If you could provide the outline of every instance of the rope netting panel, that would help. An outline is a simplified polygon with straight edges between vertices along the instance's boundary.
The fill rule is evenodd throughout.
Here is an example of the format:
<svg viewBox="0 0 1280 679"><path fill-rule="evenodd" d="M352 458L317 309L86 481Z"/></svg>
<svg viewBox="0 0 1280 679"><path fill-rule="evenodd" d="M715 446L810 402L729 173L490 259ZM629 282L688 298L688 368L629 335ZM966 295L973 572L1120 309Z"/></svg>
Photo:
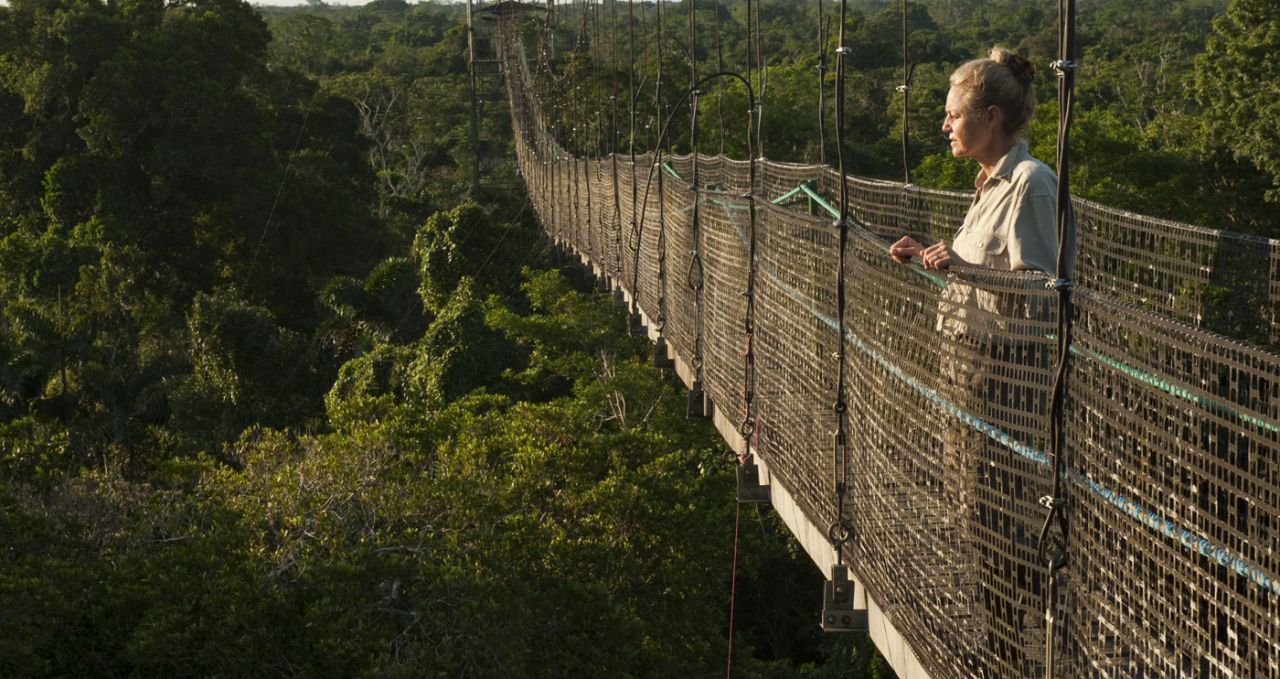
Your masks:
<svg viewBox="0 0 1280 679"><path fill-rule="evenodd" d="M695 201L701 201L701 193L693 191L692 187L687 183L668 176L665 181L664 195L666 220L665 229L668 262L666 288L666 326L664 330L667 343L673 352L692 362L695 355L696 324L695 313L695 293L690 283L701 274L691 257L695 249L692 225L692 213L695 208ZM656 310L645 309L646 313L652 318Z"/></svg>
<svg viewBox="0 0 1280 679"><path fill-rule="evenodd" d="M749 205L745 199L723 192L704 192L701 218L705 272L704 307L704 332L707 338L724 338L725 341L704 342L704 388L711 400L736 422L743 416L744 406L743 362L742 353L746 350L742 324L746 311L745 285L748 272Z"/></svg>
<svg viewBox="0 0 1280 679"><path fill-rule="evenodd" d="M1043 275L955 267L942 276L888 257L886 237L950 238L963 218L970 195L875 180L848 178L851 209L859 217L846 245L844 318L837 318L838 231L829 212L800 185L821 197L836 194L841 177L826 167L758 161L754 318L755 450L813 524L823 530L838 520L831 455L839 348L844 342L849 468L847 510L854 538L844 549L852 569L933 677L1037 677L1045 675L1044 561L1038 543L1050 487L1048 410L1057 357L1057 296ZM1228 295L1247 294L1263 339L1275 335L1277 243L1131 215L1078 199L1079 262L1063 474L1070 488L1073 541L1056 619L1057 670L1064 677L1280 677L1280 356L1197 328ZM572 160L539 119L535 85L515 43L504 43L518 160L532 203L549 235L592 261L630 294L686 364L701 356L706 396L732 421L744 411L745 292L750 266L749 163L715 156L699 158L699 190L688 183L693 158L637 156L638 213L632 216L629 160ZM614 216L615 166L621 218ZM691 216L700 218L696 244Z"/></svg>
<svg viewBox="0 0 1280 679"><path fill-rule="evenodd" d="M837 268L836 234L829 219L815 219L766 205L760 212L758 227L758 261L755 343L758 391L759 440L757 449L769 462L771 471L791 490L803 512L824 529L837 519L833 502L831 444L836 422L830 399L835 390L836 364L835 296L832 284Z"/></svg>
<svg viewBox="0 0 1280 679"><path fill-rule="evenodd" d="M1078 297L1068 446L1074 460L1069 470L1078 500L1075 516L1078 578L1071 586L1077 611L1071 638L1088 665L1121 675L1280 677L1280 427L1280 361L1277 357L1127 306L1095 292ZM1142 630L1141 643L1131 642L1135 630Z"/></svg>

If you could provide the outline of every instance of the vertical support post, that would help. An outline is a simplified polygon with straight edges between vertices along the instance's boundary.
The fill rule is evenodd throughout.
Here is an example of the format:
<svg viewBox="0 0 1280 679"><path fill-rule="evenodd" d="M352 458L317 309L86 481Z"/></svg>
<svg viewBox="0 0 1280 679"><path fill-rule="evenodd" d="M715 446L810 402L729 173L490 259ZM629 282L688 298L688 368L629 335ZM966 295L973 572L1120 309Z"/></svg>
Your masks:
<svg viewBox="0 0 1280 679"><path fill-rule="evenodd" d="M477 85L477 63L473 0L467 0L467 30L469 63L469 79L471 103L471 136L473 155L471 184L469 190L473 198L477 193L479 188L480 160L481 155L479 131L479 97Z"/></svg>

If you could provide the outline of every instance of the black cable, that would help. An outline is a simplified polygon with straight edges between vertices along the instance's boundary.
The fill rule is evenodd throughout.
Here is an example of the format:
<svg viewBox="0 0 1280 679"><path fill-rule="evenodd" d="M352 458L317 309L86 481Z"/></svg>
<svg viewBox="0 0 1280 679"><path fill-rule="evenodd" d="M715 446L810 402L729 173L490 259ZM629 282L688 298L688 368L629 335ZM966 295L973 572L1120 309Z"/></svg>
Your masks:
<svg viewBox="0 0 1280 679"><path fill-rule="evenodd" d="M755 0L755 99L749 101L747 105L754 106L756 116L760 123L755 125L755 149L760 158L764 158L764 140L763 136L764 120L764 91L768 84L768 70L764 64L764 51L762 45L764 30L760 23L760 0ZM751 50L751 33L748 31L748 50ZM750 0L746 9L746 13L751 14ZM754 191L756 187L750 187Z"/></svg>
<svg viewBox="0 0 1280 679"><path fill-rule="evenodd" d="M667 277L666 271L665 179L659 170L658 175L658 228L657 247L659 287L657 305L658 317L655 321L658 347L654 351L659 351L665 343ZM655 46L657 69L655 81L654 108L654 132L659 135L654 142L654 161L650 171L661 166L663 161L662 150L663 135L660 133L666 128L663 121L662 88L663 62L664 58L663 41L664 37L662 3L658 1L655 5ZM645 205L648 201L648 182L646 188Z"/></svg>
<svg viewBox="0 0 1280 679"><path fill-rule="evenodd" d="M717 59L717 72L725 72L721 23L721 0L716 0L715 7L715 44ZM725 153L725 131L723 106L724 90L723 81L717 86L717 110L719 125L719 155L723 157Z"/></svg>
<svg viewBox="0 0 1280 679"><path fill-rule="evenodd" d="M635 228L636 201L635 162L636 158L635 149L636 118L637 112L636 108L637 98L635 80L636 63L635 48L635 28L634 5L633 0L627 0L628 46L628 58L629 62L628 75L629 136L628 147L632 179L632 228Z"/></svg>
<svg viewBox="0 0 1280 679"><path fill-rule="evenodd" d="M902 0L901 6L902 14L901 28L902 44L903 84L897 88L903 95L902 103L903 107L901 145L904 184L910 184L909 143L909 95L914 68L914 64L909 62L908 31L908 5L907 0Z"/></svg>
<svg viewBox="0 0 1280 679"><path fill-rule="evenodd" d="M703 292L704 284L700 248L701 243L700 212L701 193L699 164L699 138L698 131L699 85L697 65L696 22L696 3L691 1L689 5L689 41L688 48L690 71L690 88L688 94L691 108L690 129L690 138L692 165L691 177L693 193L691 221L692 252L686 277L687 283L694 295L695 316L692 364L694 375L689 396L688 416L700 417L706 415L702 400L703 348L704 318L703 313Z"/></svg>
<svg viewBox="0 0 1280 679"><path fill-rule="evenodd" d="M613 221L615 228L614 277L620 290L623 284L622 236L621 201L618 180L617 151L616 147L618 138L618 112L617 103L618 81L617 44L617 3L613 1L611 5L610 26L611 44L610 49L612 93L609 99L611 107L611 136L609 145L612 173L613 199L614 205Z"/></svg>
<svg viewBox="0 0 1280 679"><path fill-rule="evenodd" d="M817 67L818 73L818 122L819 144L819 160L821 165L826 166L825 97L825 74L827 70L827 64L825 44L826 40L825 30L826 26L822 0L818 0L817 40L818 44L819 62Z"/></svg>
<svg viewBox="0 0 1280 679"><path fill-rule="evenodd" d="M1075 227L1069 189L1069 137L1074 96L1075 0L1060 0L1060 43L1059 60L1052 65L1058 74L1059 118L1057 156L1058 165L1057 220L1058 249L1054 287L1058 293L1057 342L1057 367L1052 389L1050 412L1050 457L1052 464L1052 492L1040 500L1049 510L1040 533L1038 550L1047 567L1045 606L1046 634L1045 679L1053 679L1055 675L1056 618L1059 578L1058 571L1068 564L1068 503L1062 481L1065 453L1065 402L1067 390L1073 314L1072 300Z"/></svg>
<svg viewBox="0 0 1280 679"><path fill-rule="evenodd" d="M845 129L844 108L846 60L851 51L845 44L846 6L848 0L841 0L839 19L839 43L836 66L836 121L838 170L840 177L840 214L836 226L839 233L839 248L837 278L836 318L837 332L837 373L836 396L833 406L836 422L833 445L833 474L835 481L836 505L836 519L828 531L828 537L836 551L837 564L843 564L844 545L851 539L851 528L844 515L847 490L848 459L846 445L845 416L847 409L847 394L845 388L845 343L843 333L846 301L845 268L849 226L848 185L845 163Z"/></svg>

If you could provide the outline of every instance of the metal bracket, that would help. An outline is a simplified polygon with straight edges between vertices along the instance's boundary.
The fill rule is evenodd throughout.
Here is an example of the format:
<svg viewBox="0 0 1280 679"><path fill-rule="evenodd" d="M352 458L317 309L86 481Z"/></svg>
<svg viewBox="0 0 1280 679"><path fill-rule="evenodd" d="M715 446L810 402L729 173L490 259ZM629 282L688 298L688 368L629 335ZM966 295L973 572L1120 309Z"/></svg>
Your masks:
<svg viewBox="0 0 1280 679"><path fill-rule="evenodd" d="M759 468L751 456L745 461L737 465L737 502L742 503L766 503L770 501L770 486L760 484Z"/></svg>
<svg viewBox="0 0 1280 679"><path fill-rule="evenodd" d="M667 344L664 337L660 336L655 341L653 353L653 364L655 368L666 369L674 368L674 362L668 354Z"/></svg>
<svg viewBox="0 0 1280 679"><path fill-rule="evenodd" d="M701 381L695 379L689 390L688 397L686 415L687 419L698 419L706 417L705 398L702 386Z"/></svg>
<svg viewBox="0 0 1280 679"><path fill-rule="evenodd" d="M847 564L837 564L832 567L832 577L824 583L824 602L822 614L822 628L824 632L844 633L869 631L869 623L868 612L864 609L859 610L854 608L855 590L856 584L849 579Z"/></svg>

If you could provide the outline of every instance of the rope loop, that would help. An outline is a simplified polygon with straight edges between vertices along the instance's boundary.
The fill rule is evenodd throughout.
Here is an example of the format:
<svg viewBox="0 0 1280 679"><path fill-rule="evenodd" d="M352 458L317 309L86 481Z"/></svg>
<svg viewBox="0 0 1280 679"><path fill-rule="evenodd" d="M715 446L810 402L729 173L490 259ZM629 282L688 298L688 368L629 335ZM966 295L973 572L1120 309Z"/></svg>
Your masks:
<svg viewBox="0 0 1280 679"><path fill-rule="evenodd" d="M911 85L900 85L894 88L896 91L902 93L908 93L911 89Z"/></svg>
<svg viewBox="0 0 1280 679"><path fill-rule="evenodd" d="M1075 285L1071 279L1058 278L1047 282L1045 287L1048 289L1060 292L1065 291L1069 291L1073 289Z"/></svg>
<svg viewBox="0 0 1280 679"><path fill-rule="evenodd" d="M1066 565L1067 557L1068 526L1066 512L1069 505L1068 501L1065 497L1049 496L1042 496L1038 503L1050 509L1046 517L1039 536L1037 548L1038 554L1049 566L1050 574L1055 570Z"/></svg>
<svg viewBox="0 0 1280 679"><path fill-rule="evenodd" d="M827 533L828 540L834 547L838 549L848 542L851 536L849 527L844 521L835 521L829 527Z"/></svg>
<svg viewBox="0 0 1280 679"><path fill-rule="evenodd" d="M1068 59L1059 59L1061 60L1056 60L1050 64L1051 68L1055 71L1058 77L1064 77L1069 72L1075 70L1077 66L1075 62Z"/></svg>
<svg viewBox="0 0 1280 679"><path fill-rule="evenodd" d="M1068 506L1069 502L1065 497L1043 496L1039 500L1039 504L1051 510L1055 510L1064 509Z"/></svg>

